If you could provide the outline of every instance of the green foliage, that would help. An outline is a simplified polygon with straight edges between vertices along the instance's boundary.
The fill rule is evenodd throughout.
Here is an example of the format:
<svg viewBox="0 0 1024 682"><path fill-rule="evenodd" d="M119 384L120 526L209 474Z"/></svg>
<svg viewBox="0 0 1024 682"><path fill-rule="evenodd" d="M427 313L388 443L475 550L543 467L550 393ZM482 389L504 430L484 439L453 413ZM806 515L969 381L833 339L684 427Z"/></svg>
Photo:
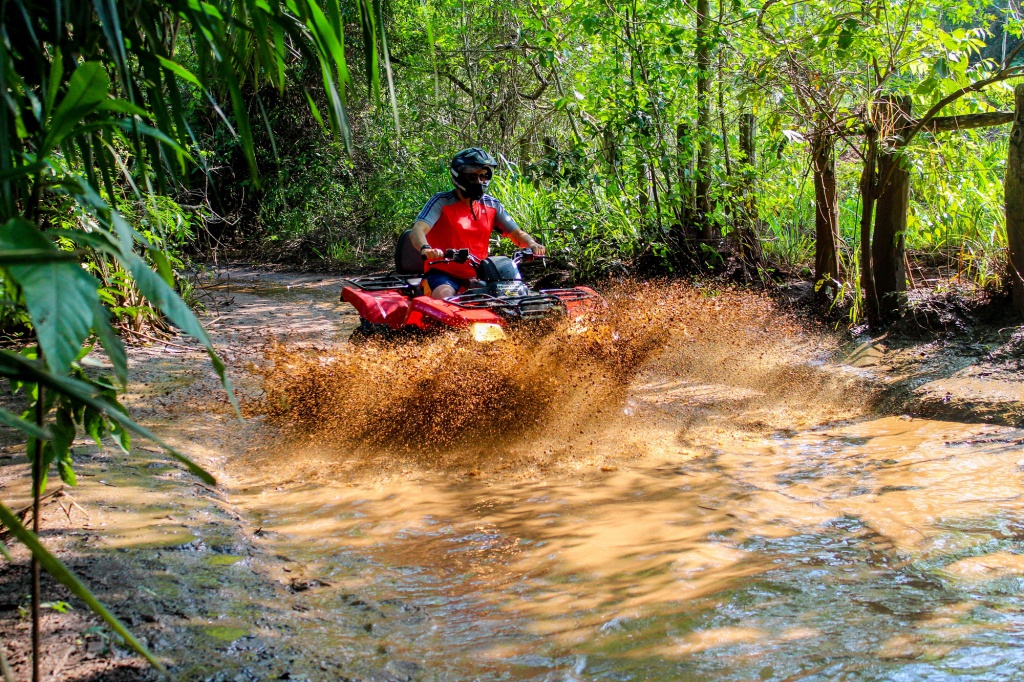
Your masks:
<svg viewBox="0 0 1024 682"><path fill-rule="evenodd" d="M350 79L344 53L344 17L337 1L257 0L115 3L110 0L74 0L53 4L14 0L3 4L0 81L6 99L0 109L0 260L6 320L25 323L35 347L22 354L0 349L0 373L15 390L24 390L33 404L23 416L0 413L0 421L28 434L34 493L39 495L53 466L69 485L76 483L70 447L79 428L99 442L109 434L127 452L132 431L158 443L200 478L213 484L211 475L132 420L117 399L118 384L84 371L91 347L84 345L93 333L101 341L122 387L127 379L126 351L110 324L113 316L160 316L204 345L233 405L238 408L225 368L204 329L174 289L176 257L169 251L192 236L192 224L168 194L182 187L189 165L203 160L194 133L196 102L204 97L239 144L254 185L260 184L253 127L243 90L265 84L285 90L285 63L295 55L319 66L329 127L336 138L351 139L344 99ZM162 670L158 661L0 504L0 521L36 555L43 567L102 616L128 644ZM354 9L365 27L376 26L379 4L358 0ZM377 55L378 35L374 29L363 44L367 54ZM230 101L230 120L218 103Z"/></svg>

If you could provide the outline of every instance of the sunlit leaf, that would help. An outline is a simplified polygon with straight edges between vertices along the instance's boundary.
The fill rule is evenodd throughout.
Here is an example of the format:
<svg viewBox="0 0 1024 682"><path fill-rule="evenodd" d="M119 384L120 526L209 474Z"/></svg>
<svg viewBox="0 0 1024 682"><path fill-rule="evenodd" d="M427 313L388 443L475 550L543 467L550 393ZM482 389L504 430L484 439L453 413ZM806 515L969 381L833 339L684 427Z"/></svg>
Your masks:
<svg viewBox="0 0 1024 682"><path fill-rule="evenodd" d="M109 80L106 70L100 62L85 62L76 69L70 79L67 92L57 106L49 123L49 129L44 147L48 149L58 145L68 133L75 128L84 117L98 108L108 98Z"/></svg>

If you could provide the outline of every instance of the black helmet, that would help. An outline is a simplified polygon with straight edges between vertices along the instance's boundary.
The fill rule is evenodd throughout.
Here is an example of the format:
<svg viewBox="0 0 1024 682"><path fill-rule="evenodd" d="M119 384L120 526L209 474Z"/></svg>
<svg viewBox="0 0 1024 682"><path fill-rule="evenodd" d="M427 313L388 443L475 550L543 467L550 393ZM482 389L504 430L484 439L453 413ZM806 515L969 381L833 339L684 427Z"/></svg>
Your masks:
<svg viewBox="0 0 1024 682"><path fill-rule="evenodd" d="M472 202L481 200L487 189L491 177L497 166L496 160L483 149L472 147L460 151L453 157L450 167L453 183L465 198L470 199L470 206L472 212ZM468 172L469 168L487 168L487 175L482 177Z"/></svg>
<svg viewBox="0 0 1024 682"><path fill-rule="evenodd" d="M493 172L497 167L497 161L487 152L481 148L471 147L460 151L454 156L451 162L450 167L453 177L464 169L471 166L482 167L489 167Z"/></svg>

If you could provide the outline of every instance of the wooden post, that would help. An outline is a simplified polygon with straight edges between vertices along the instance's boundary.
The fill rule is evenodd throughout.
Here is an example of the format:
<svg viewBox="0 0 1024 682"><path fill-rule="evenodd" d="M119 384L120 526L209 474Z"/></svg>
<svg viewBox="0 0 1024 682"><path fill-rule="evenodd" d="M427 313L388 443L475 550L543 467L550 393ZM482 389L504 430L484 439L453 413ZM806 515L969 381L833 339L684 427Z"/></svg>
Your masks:
<svg viewBox="0 0 1024 682"><path fill-rule="evenodd" d="M839 230L834 147L834 136L820 130L811 137L811 149L816 208L815 215L815 226L816 230L814 278L816 283L824 280L826 284L840 275L837 253L839 237Z"/></svg>
<svg viewBox="0 0 1024 682"><path fill-rule="evenodd" d="M1020 84L1015 87L1015 115L1011 132L1004 184L1006 232L1008 247L1007 273L1012 295L1013 306L1020 316L1024 317L1024 84Z"/></svg>
<svg viewBox="0 0 1024 682"><path fill-rule="evenodd" d="M889 142L879 158L878 177L884 186L877 187L874 234L872 241L872 254L875 291L879 307L879 321L884 324L898 318L902 313L906 295L905 236L909 203L910 173L902 164L902 155ZM911 98L907 96L890 96L879 101L879 113L885 137L891 139L901 139L911 124Z"/></svg>

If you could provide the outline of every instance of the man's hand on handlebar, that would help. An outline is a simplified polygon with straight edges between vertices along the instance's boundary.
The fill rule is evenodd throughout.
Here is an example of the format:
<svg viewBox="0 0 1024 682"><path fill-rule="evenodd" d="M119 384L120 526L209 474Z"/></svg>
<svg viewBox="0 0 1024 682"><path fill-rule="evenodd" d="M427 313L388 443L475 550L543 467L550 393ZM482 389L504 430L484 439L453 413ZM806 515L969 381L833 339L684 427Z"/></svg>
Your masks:
<svg viewBox="0 0 1024 682"><path fill-rule="evenodd" d="M445 258L445 253L442 249L430 248L428 249L423 249L421 253L422 253L424 259L428 261L434 261L441 260Z"/></svg>
<svg viewBox="0 0 1024 682"><path fill-rule="evenodd" d="M532 251L534 257L544 257L546 254L546 249L543 245L538 243L535 243L530 247Z"/></svg>

